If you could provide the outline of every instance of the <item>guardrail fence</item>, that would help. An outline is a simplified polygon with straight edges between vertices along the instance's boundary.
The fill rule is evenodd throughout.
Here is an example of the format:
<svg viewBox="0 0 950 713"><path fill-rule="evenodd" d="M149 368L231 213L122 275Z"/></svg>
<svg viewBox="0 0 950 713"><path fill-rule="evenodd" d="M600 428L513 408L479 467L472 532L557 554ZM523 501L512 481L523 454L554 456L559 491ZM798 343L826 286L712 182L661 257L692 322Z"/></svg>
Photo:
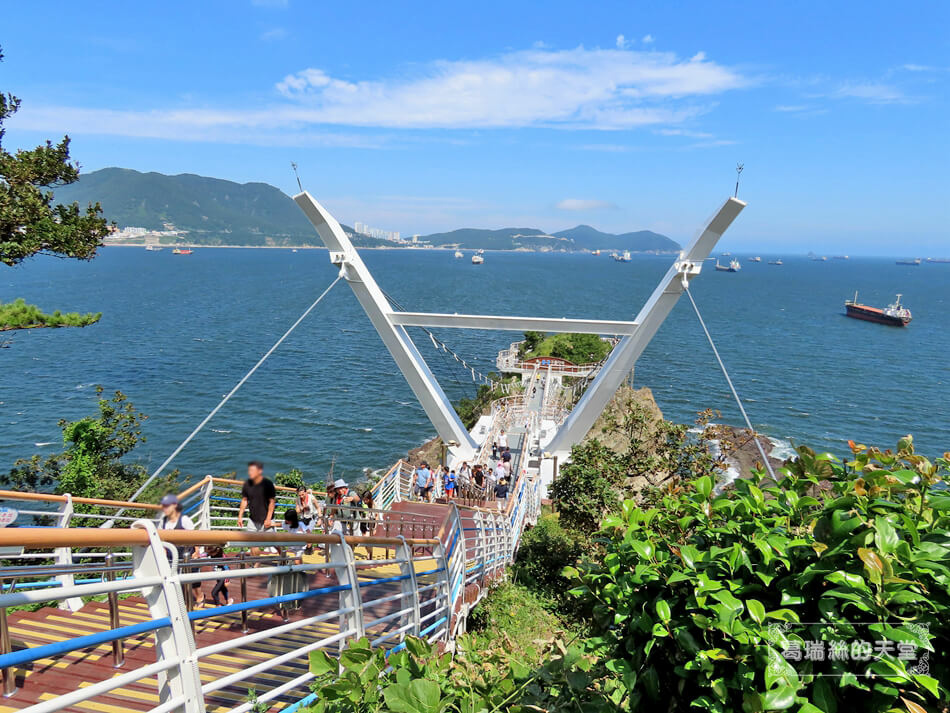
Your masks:
<svg viewBox="0 0 950 713"><path fill-rule="evenodd" d="M251 709L246 690L255 687L260 703L285 705L306 695L308 653L319 648L337 652L350 640L367 635L375 647L400 648L409 634L450 644L491 581L501 578L516 552L523 527L536 520L540 507L539 483L520 467L505 508L410 503L414 470L400 461L373 488L376 509L334 507L323 525L338 523L338 532L323 534L254 533L234 530L241 482L207 477L178 496L197 525L197 530L157 530L158 505L0 491L0 504L16 505L21 515L16 527L0 528L0 667L5 698L0 705L40 713L57 710L91 710L93 700L134 710L243 713ZM294 491L283 489L278 496L278 511L293 506ZM36 622L50 621L50 605L66 609L52 627Z"/></svg>

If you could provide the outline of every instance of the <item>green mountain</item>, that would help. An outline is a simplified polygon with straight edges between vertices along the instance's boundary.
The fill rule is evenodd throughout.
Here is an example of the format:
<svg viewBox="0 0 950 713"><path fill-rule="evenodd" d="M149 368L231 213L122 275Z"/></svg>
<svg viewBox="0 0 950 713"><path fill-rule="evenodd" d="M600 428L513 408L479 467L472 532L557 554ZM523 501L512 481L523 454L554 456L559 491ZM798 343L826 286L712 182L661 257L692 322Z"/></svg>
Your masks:
<svg viewBox="0 0 950 713"><path fill-rule="evenodd" d="M65 203L101 203L105 216L120 227L138 227L156 231L175 229L187 232L183 242L202 245L323 245L316 232L291 198L273 186L256 182L243 184L190 174L169 175L118 168L107 168L81 175L79 182L56 189L56 200ZM581 226L549 235L538 228L506 228L495 230L467 228L424 236L421 240L436 246L454 246L471 249L526 250L591 250L595 249L668 252L678 250L680 245L664 236L646 230L618 235L600 232L589 226ZM345 224L344 228L357 247L395 247L393 243L358 233Z"/></svg>
<svg viewBox="0 0 950 713"><path fill-rule="evenodd" d="M646 230L617 234L605 233L587 225L579 225L574 228L557 232L552 235L573 240L575 245L580 249L627 250L637 252L674 252L681 249L680 245L666 236Z"/></svg>
<svg viewBox="0 0 950 713"><path fill-rule="evenodd" d="M79 182L56 189L56 200L63 203L78 202L82 205L99 201L106 217L121 227L132 226L161 231L169 226L189 232L183 239L189 243L212 245L323 245L312 226L292 199L275 187L264 183L239 184L231 181L188 174L170 176L153 172L146 173L120 168L108 168L81 175ZM352 228L343 226L359 246L375 246L389 243L366 236L355 234Z"/></svg>

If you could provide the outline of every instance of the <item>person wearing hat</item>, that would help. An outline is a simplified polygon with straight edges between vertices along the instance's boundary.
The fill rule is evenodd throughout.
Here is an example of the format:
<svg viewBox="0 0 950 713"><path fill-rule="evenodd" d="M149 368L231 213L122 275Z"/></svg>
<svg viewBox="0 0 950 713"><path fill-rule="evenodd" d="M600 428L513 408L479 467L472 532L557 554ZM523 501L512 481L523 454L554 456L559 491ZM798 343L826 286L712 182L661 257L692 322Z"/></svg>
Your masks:
<svg viewBox="0 0 950 713"><path fill-rule="evenodd" d="M182 512L182 507L176 495L169 493L162 497L160 501L163 513L158 524L158 530L195 530L195 525L191 518ZM204 595L199 581L191 584L193 597L196 605L201 606L204 602ZM186 555L196 557L198 553L194 547L177 547L179 562L179 567Z"/></svg>
<svg viewBox="0 0 950 713"><path fill-rule="evenodd" d="M334 481L330 498L330 505L334 506L330 512L334 520L330 533L343 533L349 535L353 535L353 521L357 514L352 508L361 507L362 501L358 494L349 492L348 485L344 479L340 478Z"/></svg>

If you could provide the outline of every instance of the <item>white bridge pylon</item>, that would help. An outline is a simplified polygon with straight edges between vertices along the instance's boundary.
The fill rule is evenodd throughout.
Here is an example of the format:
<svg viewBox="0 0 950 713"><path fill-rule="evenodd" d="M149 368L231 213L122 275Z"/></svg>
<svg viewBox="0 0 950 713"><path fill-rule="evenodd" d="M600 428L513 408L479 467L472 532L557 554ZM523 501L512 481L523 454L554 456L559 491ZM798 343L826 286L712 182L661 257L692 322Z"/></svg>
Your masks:
<svg viewBox="0 0 950 713"><path fill-rule="evenodd" d="M471 329L587 333L622 337L598 374L545 450L562 455L583 439L627 375L692 278L700 273L703 262L713 249L721 236L745 206L745 202L729 197L668 270L634 321L621 321L405 312L394 310L336 219L305 190L293 198L314 226L329 251L331 263L340 267L340 274L346 280L444 443L467 452L476 450L477 445L461 421L441 387L407 332L406 326Z"/></svg>

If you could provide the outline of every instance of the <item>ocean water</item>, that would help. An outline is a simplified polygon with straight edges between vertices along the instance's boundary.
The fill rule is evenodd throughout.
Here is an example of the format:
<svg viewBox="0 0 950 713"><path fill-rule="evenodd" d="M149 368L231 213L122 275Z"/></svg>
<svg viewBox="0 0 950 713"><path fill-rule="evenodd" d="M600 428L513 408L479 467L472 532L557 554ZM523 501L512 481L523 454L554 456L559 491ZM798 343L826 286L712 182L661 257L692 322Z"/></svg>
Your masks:
<svg viewBox="0 0 950 713"><path fill-rule="evenodd" d="M95 384L124 392L149 417L143 429L148 440L134 453L145 465L157 466L332 280L336 274L323 250L199 249L190 257L130 248L107 248L89 264L42 257L18 268L0 270L0 301L22 297L49 310L103 311L102 322L86 329L40 330L0 334L0 402L0 468L9 468L17 458L56 451L61 437L56 421L95 413ZM888 447L910 432L922 451L933 457L950 448L950 265L896 266L893 259L814 260L784 257L784 266L761 264L744 263L741 273L716 273L709 262L692 290L754 424L785 447L790 441L841 453L848 438ZM337 474L356 479L367 469L386 467L434 432L346 284L342 281L173 463L193 477L242 469L249 458L263 459L269 471L298 467L315 481L324 479L333 459ZM632 319L673 258L641 255L625 265L600 256L569 254L487 253L484 266L453 258L451 252L389 250L362 253L384 290L410 310ZM702 408L719 409L722 422L739 424L740 417L687 300L681 300L638 362L634 382L651 388L666 417L689 423ZM438 336L482 372L492 369L496 352L518 337L512 333L435 330ZM842 302L856 290L867 303L884 306L900 291L915 319L905 330L845 318ZM435 351L422 331L413 330L416 341L452 400L474 392L471 376L449 356Z"/></svg>

